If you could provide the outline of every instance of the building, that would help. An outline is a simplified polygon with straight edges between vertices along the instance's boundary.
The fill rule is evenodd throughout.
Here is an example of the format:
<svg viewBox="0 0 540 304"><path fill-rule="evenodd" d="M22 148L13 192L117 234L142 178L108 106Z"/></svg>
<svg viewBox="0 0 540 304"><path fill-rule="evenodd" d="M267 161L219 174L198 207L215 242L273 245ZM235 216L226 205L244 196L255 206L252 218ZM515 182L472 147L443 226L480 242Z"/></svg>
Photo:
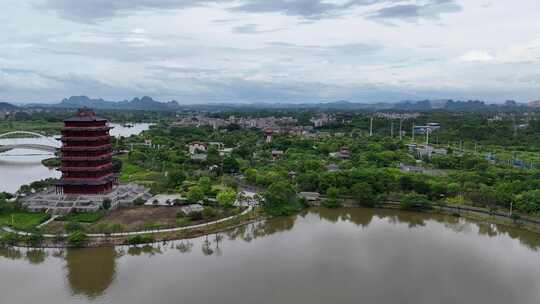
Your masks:
<svg viewBox="0 0 540 304"><path fill-rule="evenodd" d="M431 133L441 128L441 127L440 123L432 122L422 126L414 126L414 128L413 130L415 134L426 134L427 132Z"/></svg>
<svg viewBox="0 0 540 304"><path fill-rule="evenodd" d="M297 195L301 198L305 199L306 201L311 203L316 202L320 200L320 194L317 192L301 192Z"/></svg>
<svg viewBox="0 0 540 304"><path fill-rule="evenodd" d="M208 145L202 142L198 141L194 141L187 145L187 146L189 153L192 155L204 153L206 153Z"/></svg>
<svg viewBox="0 0 540 304"><path fill-rule="evenodd" d="M272 149L271 155L272 153L272 158L274 161L281 157L284 153L284 151L280 150L278 150L274 149L273 151Z"/></svg>
<svg viewBox="0 0 540 304"><path fill-rule="evenodd" d="M416 148L416 151L418 158L427 157L431 158L434 155L443 155L443 156L448 154L448 150L444 148L436 148L430 145L426 146L427 145L421 145Z"/></svg>
<svg viewBox="0 0 540 304"><path fill-rule="evenodd" d="M329 156L334 158L349 159L351 155L350 149L347 147L343 147L339 150L341 151L329 153Z"/></svg>
<svg viewBox="0 0 540 304"><path fill-rule="evenodd" d="M66 194L99 194L111 192L116 179L112 171L112 147L110 140L108 121L103 118L97 117L93 111L84 107L78 111L76 116L65 120L62 130L61 166L59 170L62 172L62 177L56 185L56 189L57 193Z"/></svg>
<svg viewBox="0 0 540 304"><path fill-rule="evenodd" d="M330 164L326 166L325 165L325 169L329 172L338 172L340 169L339 165L333 163L331 164Z"/></svg>
<svg viewBox="0 0 540 304"><path fill-rule="evenodd" d="M273 132L272 128L265 128L264 131L266 138L266 143L271 143L272 141Z"/></svg>

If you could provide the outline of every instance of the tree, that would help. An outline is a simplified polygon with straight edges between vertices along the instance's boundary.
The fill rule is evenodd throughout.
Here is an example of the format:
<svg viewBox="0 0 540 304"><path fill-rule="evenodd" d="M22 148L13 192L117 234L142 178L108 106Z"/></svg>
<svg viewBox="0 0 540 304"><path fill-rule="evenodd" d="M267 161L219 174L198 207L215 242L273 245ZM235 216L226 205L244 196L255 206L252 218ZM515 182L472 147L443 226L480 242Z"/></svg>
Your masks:
<svg viewBox="0 0 540 304"><path fill-rule="evenodd" d="M236 199L236 192L232 189L226 189L218 193L217 198L218 203L222 206L227 207L228 207L232 206Z"/></svg>
<svg viewBox="0 0 540 304"><path fill-rule="evenodd" d="M207 159L206 161L208 165L220 165L221 161L221 156L220 158L219 152L215 146L210 146L208 149L207 155Z"/></svg>
<svg viewBox="0 0 540 304"><path fill-rule="evenodd" d="M305 191L317 191L319 188L320 175L318 173L314 172L308 172L301 174L297 177L296 181L298 184L299 188Z"/></svg>
<svg viewBox="0 0 540 304"><path fill-rule="evenodd" d="M84 246L87 242L88 240L88 236L83 232L79 230L78 230L69 234L67 240L69 244L70 245L74 247L80 247Z"/></svg>
<svg viewBox="0 0 540 304"><path fill-rule="evenodd" d="M210 178L205 176L199 178L198 185L203 192L203 193L207 195L211 194L212 190L212 183Z"/></svg>
<svg viewBox="0 0 540 304"><path fill-rule="evenodd" d="M377 198L371 185L365 182L360 182L355 184L354 184L351 189L352 194L359 204L366 206L374 206L377 202Z"/></svg>
<svg viewBox="0 0 540 304"><path fill-rule="evenodd" d="M258 171L256 170L257 169L251 168L247 170L246 169L245 174L246 180L251 184L255 184L257 179Z"/></svg>
<svg viewBox="0 0 540 304"><path fill-rule="evenodd" d="M183 183L185 181L186 177L184 171L180 170L172 170L168 173L167 180L167 187L172 189L177 187Z"/></svg>
<svg viewBox="0 0 540 304"><path fill-rule="evenodd" d="M136 150L134 151L129 152L128 156L129 160L135 163L143 164L147 159L147 156L143 153L139 151Z"/></svg>
<svg viewBox="0 0 540 304"><path fill-rule="evenodd" d="M300 206L297 201L296 191L294 187L287 181L282 180L272 183L263 194L263 206L266 212L272 215L288 215L298 210Z"/></svg>
<svg viewBox="0 0 540 304"><path fill-rule="evenodd" d="M238 162L235 158L231 156L228 156L224 158L223 163L223 171L227 173L235 173L239 171L239 167L240 167Z"/></svg>
<svg viewBox="0 0 540 304"><path fill-rule="evenodd" d="M112 169L113 173L120 173L122 169L123 165L122 161L121 160L117 158L113 158L112 161Z"/></svg>
<svg viewBox="0 0 540 304"><path fill-rule="evenodd" d="M327 198L323 203L324 206L328 208L337 208L341 206L341 205L338 199L339 191L336 187L330 187L329 189L328 187L326 194L327 194Z"/></svg>
<svg viewBox="0 0 540 304"><path fill-rule="evenodd" d="M102 205L103 209L107 210L111 208L111 203L112 203L110 198L106 198L104 199L103 200Z"/></svg>
<svg viewBox="0 0 540 304"><path fill-rule="evenodd" d="M516 196L516 203L515 205L518 210L530 214L540 213L540 190L532 190L523 193Z"/></svg>
<svg viewBox="0 0 540 304"><path fill-rule="evenodd" d="M190 203L197 203L203 199L204 199L205 194L201 187L199 186L194 186L190 188L186 195L187 199Z"/></svg>

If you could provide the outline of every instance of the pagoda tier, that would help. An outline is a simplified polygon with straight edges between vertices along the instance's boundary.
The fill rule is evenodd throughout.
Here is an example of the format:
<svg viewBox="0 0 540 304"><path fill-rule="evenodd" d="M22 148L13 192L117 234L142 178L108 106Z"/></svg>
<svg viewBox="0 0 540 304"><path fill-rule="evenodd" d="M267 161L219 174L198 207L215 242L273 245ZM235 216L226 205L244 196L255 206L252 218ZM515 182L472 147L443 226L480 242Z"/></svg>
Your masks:
<svg viewBox="0 0 540 304"><path fill-rule="evenodd" d="M67 194L98 194L111 191L116 180L112 170L112 146L110 142L109 127L106 119L97 117L94 112L88 109L80 109L75 117L63 121L65 125L62 129L61 165L59 171L62 171L62 178L57 184L57 191Z"/></svg>

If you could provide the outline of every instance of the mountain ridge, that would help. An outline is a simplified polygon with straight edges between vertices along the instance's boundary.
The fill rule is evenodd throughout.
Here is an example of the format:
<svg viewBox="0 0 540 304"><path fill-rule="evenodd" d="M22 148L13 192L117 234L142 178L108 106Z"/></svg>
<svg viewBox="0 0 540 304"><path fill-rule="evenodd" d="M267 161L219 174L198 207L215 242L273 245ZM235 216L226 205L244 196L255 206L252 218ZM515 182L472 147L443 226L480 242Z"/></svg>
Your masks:
<svg viewBox="0 0 540 304"><path fill-rule="evenodd" d="M509 100L503 104L489 104L484 101L476 100L469 100L465 101L446 99L405 100L394 103L365 103L353 102L346 100L341 100L325 102L311 102L309 101L297 103L278 102L272 103L267 102L263 103L230 102L214 103L190 104L180 104L174 100L166 102L158 101L149 96L137 97L130 100L112 101L80 95L64 98L61 102L54 104L29 104L25 106L27 107L79 108L84 107L107 110L136 110L159 111L198 110L206 111L233 110L240 108L263 109L285 109L340 110L393 110L422 111L437 110L464 111L501 108L506 109L522 107L533 107L532 103L528 104L519 104L514 101Z"/></svg>

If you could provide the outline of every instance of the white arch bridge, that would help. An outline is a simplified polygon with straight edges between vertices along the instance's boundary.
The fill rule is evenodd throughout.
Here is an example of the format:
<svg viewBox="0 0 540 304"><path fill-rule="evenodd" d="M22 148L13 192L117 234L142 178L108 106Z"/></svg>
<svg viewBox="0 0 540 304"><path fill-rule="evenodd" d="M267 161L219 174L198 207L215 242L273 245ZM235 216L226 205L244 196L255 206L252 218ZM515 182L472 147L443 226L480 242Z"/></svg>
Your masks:
<svg viewBox="0 0 540 304"><path fill-rule="evenodd" d="M15 149L35 150L38 151L54 153L59 149L61 145L60 142L54 139L35 132L23 131L14 131L12 132L8 132L0 135L0 153L9 151Z"/></svg>

